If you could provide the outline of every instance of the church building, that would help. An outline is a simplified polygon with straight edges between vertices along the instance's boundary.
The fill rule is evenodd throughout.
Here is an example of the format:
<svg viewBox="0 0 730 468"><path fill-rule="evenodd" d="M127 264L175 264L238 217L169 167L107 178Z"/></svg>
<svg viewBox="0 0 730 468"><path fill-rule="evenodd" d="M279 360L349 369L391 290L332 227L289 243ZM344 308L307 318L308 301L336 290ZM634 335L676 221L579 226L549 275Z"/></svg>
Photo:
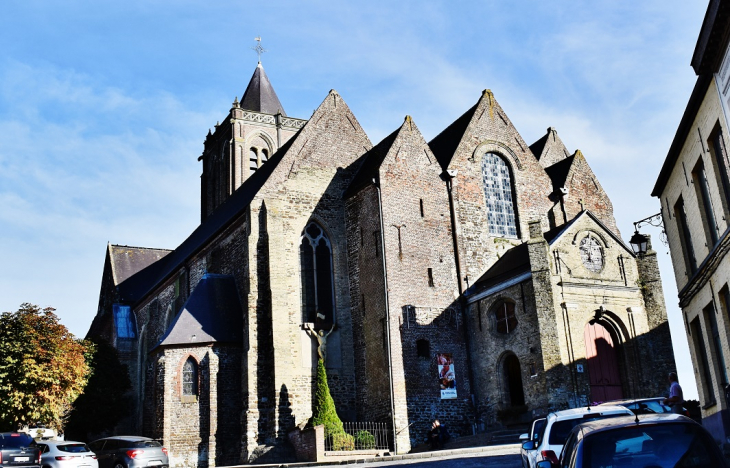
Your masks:
<svg viewBox="0 0 730 468"><path fill-rule="evenodd" d="M164 440L172 465L209 467L287 458L287 433L311 418L318 351L324 355L329 385L339 416L345 421L387 423L392 452L405 453L422 443L433 419L439 419L457 437L525 422L552 411L621 398L663 395L668 371L674 370L674 359L655 251L637 257L620 237L610 201L581 151L569 152L553 128L531 145L525 142L489 89L478 95L474 105L429 142L411 117L374 146L342 97L332 89L307 121L287 116L260 62L240 102L236 98L227 116L206 137L201 157L201 224L174 250L108 244L98 310L87 336L112 342L130 371L133 413L117 430Z"/></svg>

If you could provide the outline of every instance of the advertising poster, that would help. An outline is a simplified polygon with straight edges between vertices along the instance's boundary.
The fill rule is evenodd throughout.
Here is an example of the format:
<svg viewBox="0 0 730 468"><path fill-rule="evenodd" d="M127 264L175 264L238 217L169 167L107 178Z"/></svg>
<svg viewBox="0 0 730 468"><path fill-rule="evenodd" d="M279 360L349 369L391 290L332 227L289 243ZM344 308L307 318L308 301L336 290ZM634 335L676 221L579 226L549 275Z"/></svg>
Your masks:
<svg viewBox="0 0 730 468"><path fill-rule="evenodd" d="M457 399L457 394L455 382L455 374L454 365L451 353L440 353L436 355L437 359L439 378L439 383L441 394L441 399Z"/></svg>

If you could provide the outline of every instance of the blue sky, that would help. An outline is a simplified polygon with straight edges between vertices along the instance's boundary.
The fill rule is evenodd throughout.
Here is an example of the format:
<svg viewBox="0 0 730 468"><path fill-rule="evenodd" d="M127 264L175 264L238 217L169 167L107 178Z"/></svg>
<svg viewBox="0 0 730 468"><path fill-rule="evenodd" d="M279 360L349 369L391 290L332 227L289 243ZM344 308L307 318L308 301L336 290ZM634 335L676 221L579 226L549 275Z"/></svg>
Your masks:
<svg viewBox="0 0 730 468"><path fill-rule="evenodd" d="M526 141L534 142L553 125L570 151L581 149L613 202L619 229L627 241L633 231L632 222L659 211L659 202L649 196L696 79L689 64L708 1L691 0L501 1L459 2L387 1L351 2L296 1L79 1L11 0L3 3L0 29L0 311L16 310L23 301L52 307L75 335L84 336L96 311L106 243L174 249L199 224L199 157L207 130L225 117L235 96L240 98L257 63L253 38L260 35L267 51L261 59L288 115L307 119L333 87L343 96L374 144L400 125L405 114L411 115L428 141L477 101L482 90L489 87ZM659 254L680 376L687 398L697 396L667 248L658 241L659 230L649 230Z"/></svg>

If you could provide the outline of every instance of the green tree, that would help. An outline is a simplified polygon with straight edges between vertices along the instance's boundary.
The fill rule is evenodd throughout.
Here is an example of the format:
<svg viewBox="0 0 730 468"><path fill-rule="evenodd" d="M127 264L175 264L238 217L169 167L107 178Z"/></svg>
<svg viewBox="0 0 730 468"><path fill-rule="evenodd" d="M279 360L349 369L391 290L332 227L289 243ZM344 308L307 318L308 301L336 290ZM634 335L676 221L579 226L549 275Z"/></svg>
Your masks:
<svg viewBox="0 0 730 468"><path fill-rule="evenodd" d="M334 401L331 396L328 385L325 367L322 359L318 359L316 387L313 411L313 415L311 421L312 426L324 425L325 432L325 436L344 432L343 424L336 412Z"/></svg>
<svg viewBox="0 0 730 468"><path fill-rule="evenodd" d="M83 390L89 374L88 360L93 353L94 347L92 343L75 339L65 326L60 323L52 308L42 308L25 302L18 311L0 313L0 430L16 429L18 425L40 422L59 430L71 404Z"/></svg>
<svg viewBox="0 0 730 468"><path fill-rule="evenodd" d="M96 436L113 429L122 418L129 413L129 399L126 393L131 387L127 367L120 362L117 351L112 345L105 341L101 340L95 343L96 349L90 363L92 371L90 377L82 395L77 398L69 415L65 428L66 439L87 440L92 436Z"/></svg>

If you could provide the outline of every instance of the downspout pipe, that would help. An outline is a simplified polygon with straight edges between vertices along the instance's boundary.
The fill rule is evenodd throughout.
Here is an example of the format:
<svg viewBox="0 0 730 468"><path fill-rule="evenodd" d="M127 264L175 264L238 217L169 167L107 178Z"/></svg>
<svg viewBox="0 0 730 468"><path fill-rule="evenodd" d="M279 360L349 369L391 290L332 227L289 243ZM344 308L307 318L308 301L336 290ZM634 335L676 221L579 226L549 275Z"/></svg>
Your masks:
<svg viewBox="0 0 730 468"><path fill-rule="evenodd" d="M447 170L442 173L441 177L446 184L449 205L451 226L452 240L455 259L455 265L457 277L457 281L459 296L463 296L464 291L463 291L461 271L461 266L456 229L456 217L453 196L453 187L452 180L456 175L456 170Z"/></svg>
<svg viewBox="0 0 730 468"><path fill-rule="evenodd" d="M391 412L391 416L393 431L394 452L398 454L395 410L393 373L392 354L392 346L390 332L391 328L388 287L386 254L384 232L384 224L382 206L382 197L379 178L373 177L372 182L377 191L378 199L378 208L380 228L380 242L381 246L384 287L385 316L386 322L386 331L387 351Z"/></svg>

